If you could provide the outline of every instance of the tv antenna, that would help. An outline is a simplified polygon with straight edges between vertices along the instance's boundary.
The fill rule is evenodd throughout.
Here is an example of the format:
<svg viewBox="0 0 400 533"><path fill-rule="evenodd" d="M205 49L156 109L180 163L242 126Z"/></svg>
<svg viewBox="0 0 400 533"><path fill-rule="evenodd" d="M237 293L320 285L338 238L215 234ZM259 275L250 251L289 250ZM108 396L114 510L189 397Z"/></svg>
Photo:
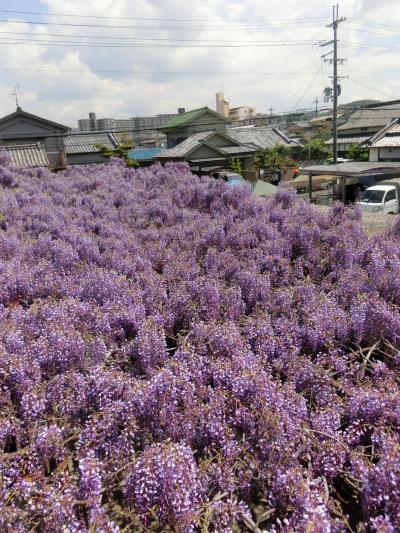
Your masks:
<svg viewBox="0 0 400 533"><path fill-rule="evenodd" d="M21 109L20 106L20 87L18 83L16 83L14 87L14 91L11 93L13 97L14 95L17 110Z"/></svg>

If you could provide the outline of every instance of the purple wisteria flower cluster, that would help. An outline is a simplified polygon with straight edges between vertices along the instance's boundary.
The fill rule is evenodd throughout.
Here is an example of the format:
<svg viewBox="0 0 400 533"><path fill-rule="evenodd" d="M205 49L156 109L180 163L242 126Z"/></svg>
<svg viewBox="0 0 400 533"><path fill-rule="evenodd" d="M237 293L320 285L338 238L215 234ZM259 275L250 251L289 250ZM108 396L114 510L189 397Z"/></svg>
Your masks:
<svg viewBox="0 0 400 533"><path fill-rule="evenodd" d="M42 169L13 171L5 157L0 162L0 532L7 532L210 532L337 533L346 531L392 533L400 530L400 223L371 240L363 233L358 210L336 204L325 215L283 190L268 200L255 198L247 187L230 188L214 179L195 177L183 163L132 170L117 159L100 166L72 168L55 175Z"/></svg>

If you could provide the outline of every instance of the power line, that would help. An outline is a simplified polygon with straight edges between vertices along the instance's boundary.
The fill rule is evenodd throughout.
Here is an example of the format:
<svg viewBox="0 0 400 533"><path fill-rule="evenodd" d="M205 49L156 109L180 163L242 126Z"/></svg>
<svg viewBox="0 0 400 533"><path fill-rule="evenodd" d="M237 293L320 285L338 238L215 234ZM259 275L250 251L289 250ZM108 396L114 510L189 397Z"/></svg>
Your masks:
<svg viewBox="0 0 400 533"><path fill-rule="evenodd" d="M125 25L90 24L74 23L70 23L64 22L64 23L44 21L11 20L8 19L1 19L0 23L25 24L51 26L56 26L96 28L128 29L136 29L157 30L161 31L170 30L202 30L206 29L217 30L247 29L247 28L260 29L265 29L269 27L283 27L298 26L299 22L278 23L280 24L273 25L265 23L255 25L247 24L240 26L224 26L222 27L214 26L207 28L203 26L188 26L184 27L178 26L147 26ZM320 27L320 24L303 22L301 26L309 26Z"/></svg>
<svg viewBox="0 0 400 533"><path fill-rule="evenodd" d="M363 24L362 23L358 24L355 22L348 24L350 28L362 33L366 33L375 35L379 35L383 36L390 37L390 34L396 33L396 30L386 29L388 30L386 30L382 28L379 32L379 28L373 29L367 29L363 28ZM356 27L352 26L356 25Z"/></svg>
<svg viewBox="0 0 400 533"><path fill-rule="evenodd" d="M109 36L78 35L76 34L52 34L34 33L29 31L23 32L18 32L0 31L0 34L13 35L30 35L42 37L67 37L73 39L81 38L84 39L111 39L127 41L133 40L134 41L148 41L191 42L207 42L214 43L212 42L235 43L284 43L288 42L291 43L295 43L299 42L304 43L314 43L318 41L315 39L290 41L286 40L239 40L232 40L230 41L218 39L198 39L192 38L188 39L174 38L164 38L142 37L131 37ZM23 39L18 37L18 41ZM31 40L30 38L22 40ZM11 37L6 38L11 40Z"/></svg>
<svg viewBox="0 0 400 533"><path fill-rule="evenodd" d="M0 68L0 72L38 72L57 73L61 72L72 73L85 73L89 74L94 73L117 73L136 74L157 75L161 74L170 75L187 75L236 76L242 77L255 76L265 76L269 77L276 76L308 76L314 73L304 72L261 72L211 72L202 71L198 72L192 71L144 71L134 70L112 69L93 70L75 69L65 69L27 68Z"/></svg>
<svg viewBox="0 0 400 533"><path fill-rule="evenodd" d="M321 64L314 76L307 87L304 92L300 97L293 109L297 109L300 103L309 91L315 80L322 70L323 65Z"/></svg>
<svg viewBox="0 0 400 533"><path fill-rule="evenodd" d="M352 21L354 23L361 24L367 26L388 29L395 31L393 32L398 32L400 31L400 27L393 26L385 24L382 24L375 22L362 19L356 19L348 16L348 20Z"/></svg>
<svg viewBox="0 0 400 533"><path fill-rule="evenodd" d="M59 41L37 40L35 39L25 40L20 39L6 42L0 42L0 45L23 45L67 47L100 48L160 48L260 48L275 47L308 46L317 45L318 41L312 42L302 41L268 43L258 44L253 43L247 44L210 44L166 43L99 43L81 42ZM7 39L0 37L0 39Z"/></svg>
<svg viewBox="0 0 400 533"><path fill-rule="evenodd" d="M125 20L134 20L157 21L172 21L187 22L191 21L200 22L222 22L226 21L231 22L240 22L248 20L257 20L255 19L225 19L221 18L217 19L208 19L194 18L190 19L174 18L164 18L142 17L129 17L127 16L121 17L105 15L91 15L73 14L49 12L25 11L21 11L0 9L0 13L24 14L46 16L57 16L66 17L87 18L102 19ZM273 19L274 23L289 21L292 21L298 23L304 21L325 21L327 18L307 18L301 19L290 19L286 18L282 19Z"/></svg>

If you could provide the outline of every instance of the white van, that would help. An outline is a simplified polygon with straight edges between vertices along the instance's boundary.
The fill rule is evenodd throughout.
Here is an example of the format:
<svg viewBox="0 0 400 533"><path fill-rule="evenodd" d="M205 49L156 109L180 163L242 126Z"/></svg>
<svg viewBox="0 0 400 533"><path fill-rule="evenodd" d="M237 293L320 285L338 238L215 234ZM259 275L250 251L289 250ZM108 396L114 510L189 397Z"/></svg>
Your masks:
<svg viewBox="0 0 400 533"><path fill-rule="evenodd" d="M390 214L399 214L400 198L400 178L393 178L393 179L380 182L375 185L368 188L363 192L358 204L366 212L370 212Z"/></svg>

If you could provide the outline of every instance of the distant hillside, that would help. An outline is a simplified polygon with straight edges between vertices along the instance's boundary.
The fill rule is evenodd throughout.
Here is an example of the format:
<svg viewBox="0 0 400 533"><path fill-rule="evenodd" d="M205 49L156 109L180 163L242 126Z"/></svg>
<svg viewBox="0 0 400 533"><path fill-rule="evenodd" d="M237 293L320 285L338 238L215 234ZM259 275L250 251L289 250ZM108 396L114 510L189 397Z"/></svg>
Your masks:
<svg viewBox="0 0 400 533"><path fill-rule="evenodd" d="M354 101L344 104L340 104L338 108L341 112L349 110L353 111L365 106L376 103L377 103L381 102L378 100L368 99L364 99L362 100L358 100Z"/></svg>
<svg viewBox="0 0 400 533"><path fill-rule="evenodd" d="M371 104L377 103L381 102L379 100L367 99L358 100L346 103L347 104L341 104L338 108L338 112L342 115L338 120L339 125L346 123L349 118L353 113L361 108Z"/></svg>

